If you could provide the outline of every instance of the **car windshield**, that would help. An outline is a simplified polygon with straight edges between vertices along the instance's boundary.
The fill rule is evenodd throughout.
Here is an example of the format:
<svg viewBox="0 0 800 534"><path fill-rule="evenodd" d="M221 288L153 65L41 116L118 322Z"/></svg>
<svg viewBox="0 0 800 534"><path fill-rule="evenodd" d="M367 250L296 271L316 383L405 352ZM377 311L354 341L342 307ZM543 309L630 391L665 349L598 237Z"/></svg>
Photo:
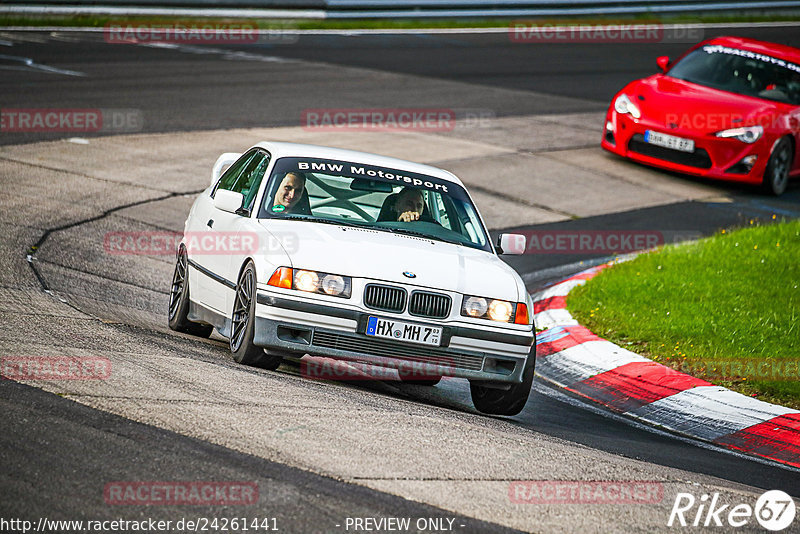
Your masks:
<svg viewBox="0 0 800 534"><path fill-rule="evenodd" d="M688 54L668 71L669 76L702 85L734 93L796 105L800 105L800 66L785 60L749 51L718 45L706 45Z"/></svg>
<svg viewBox="0 0 800 534"><path fill-rule="evenodd" d="M388 168L335 160L308 158L281 158L276 161L258 213L259 218L301 219L321 223L332 223L414 235L488 251L492 250L486 232L474 206L463 188L451 182L426 175Z"/></svg>

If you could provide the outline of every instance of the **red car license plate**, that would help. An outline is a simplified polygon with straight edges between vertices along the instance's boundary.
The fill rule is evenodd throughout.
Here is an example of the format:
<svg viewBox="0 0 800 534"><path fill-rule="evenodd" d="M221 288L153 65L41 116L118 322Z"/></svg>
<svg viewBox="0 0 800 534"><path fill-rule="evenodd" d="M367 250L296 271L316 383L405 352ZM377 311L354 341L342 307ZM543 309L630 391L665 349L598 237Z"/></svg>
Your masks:
<svg viewBox="0 0 800 534"><path fill-rule="evenodd" d="M657 132L651 130L647 130L644 137L645 142L666 148L690 153L694 151L694 141L692 140Z"/></svg>

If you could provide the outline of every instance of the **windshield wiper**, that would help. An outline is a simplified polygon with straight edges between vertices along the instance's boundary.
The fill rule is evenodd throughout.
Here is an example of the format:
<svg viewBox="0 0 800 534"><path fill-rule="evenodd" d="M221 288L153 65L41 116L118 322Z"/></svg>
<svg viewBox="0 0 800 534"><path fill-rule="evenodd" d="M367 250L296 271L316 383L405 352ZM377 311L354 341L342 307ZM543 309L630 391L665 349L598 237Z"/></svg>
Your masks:
<svg viewBox="0 0 800 534"><path fill-rule="evenodd" d="M358 224L340 220L317 217L312 216L298 215L288 215L282 218L285 219L290 219L303 220L313 222L320 222L318 223L337 225L353 227L363 228L366 226Z"/></svg>

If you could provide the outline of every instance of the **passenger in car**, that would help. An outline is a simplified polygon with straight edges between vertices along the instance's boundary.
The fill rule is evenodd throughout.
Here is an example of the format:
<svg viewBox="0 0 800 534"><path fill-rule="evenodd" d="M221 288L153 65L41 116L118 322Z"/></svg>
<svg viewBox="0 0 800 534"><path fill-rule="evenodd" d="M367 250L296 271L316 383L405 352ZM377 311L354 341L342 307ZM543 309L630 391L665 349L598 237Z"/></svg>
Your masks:
<svg viewBox="0 0 800 534"><path fill-rule="evenodd" d="M276 192L272 208L272 212L278 212L304 214L310 214L310 210L308 196L305 188L306 178L301 172L289 172L283 178Z"/></svg>

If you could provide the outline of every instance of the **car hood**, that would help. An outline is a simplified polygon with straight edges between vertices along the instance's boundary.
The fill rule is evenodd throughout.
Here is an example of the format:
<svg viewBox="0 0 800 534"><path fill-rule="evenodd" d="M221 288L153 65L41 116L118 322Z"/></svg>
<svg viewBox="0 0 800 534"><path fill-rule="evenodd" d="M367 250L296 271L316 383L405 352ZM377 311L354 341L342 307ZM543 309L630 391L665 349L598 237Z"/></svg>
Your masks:
<svg viewBox="0 0 800 534"><path fill-rule="evenodd" d="M704 134L708 134L731 128L753 124L770 124L763 119L770 117L778 117L786 111L787 105L757 98L731 93L663 75L655 75L633 83L625 92L639 105L644 119L664 126L666 130L675 129Z"/></svg>
<svg viewBox="0 0 800 534"><path fill-rule="evenodd" d="M293 267L377 280L425 287L513 301L524 301L524 286L515 271L492 253L420 237L382 231L294 220L290 221L272 219L259 221L262 226L282 241ZM405 277L404 272L414 273L415 278Z"/></svg>

